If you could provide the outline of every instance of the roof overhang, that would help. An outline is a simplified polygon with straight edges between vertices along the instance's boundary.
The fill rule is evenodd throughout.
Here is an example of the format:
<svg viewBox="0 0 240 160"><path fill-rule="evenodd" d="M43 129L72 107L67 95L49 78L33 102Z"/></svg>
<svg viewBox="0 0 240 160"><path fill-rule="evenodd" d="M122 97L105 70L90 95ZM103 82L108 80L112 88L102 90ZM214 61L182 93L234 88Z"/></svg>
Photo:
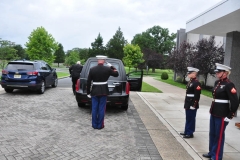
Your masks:
<svg viewBox="0 0 240 160"><path fill-rule="evenodd" d="M221 36L225 37L227 32L228 33L234 31L239 31L240 33L240 0L224 0L222 1L206 11L193 18L186 23L186 32L189 33L199 34L210 35Z"/></svg>

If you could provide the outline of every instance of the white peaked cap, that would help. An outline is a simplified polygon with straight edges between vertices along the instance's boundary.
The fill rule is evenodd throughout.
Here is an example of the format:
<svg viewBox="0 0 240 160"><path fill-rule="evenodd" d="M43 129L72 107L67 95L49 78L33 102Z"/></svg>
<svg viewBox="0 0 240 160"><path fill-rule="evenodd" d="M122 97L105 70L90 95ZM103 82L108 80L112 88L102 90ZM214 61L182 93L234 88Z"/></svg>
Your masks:
<svg viewBox="0 0 240 160"><path fill-rule="evenodd" d="M199 70L199 69L191 67L187 67L188 72L198 72Z"/></svg>
<svg viewBox="0 0 240 160"><path fill-rule="evenodd" d="M97 55L96 58L99 59L107 59L107 56L99 55Z"/></svg>
<svg viewBox="0 0 240 160"><path fill-rule="evenodd" d="M215 63L216 67L216 70L214 71L219 70L230 71L231 69L231 67L224 65L223 64Z"/></svg>

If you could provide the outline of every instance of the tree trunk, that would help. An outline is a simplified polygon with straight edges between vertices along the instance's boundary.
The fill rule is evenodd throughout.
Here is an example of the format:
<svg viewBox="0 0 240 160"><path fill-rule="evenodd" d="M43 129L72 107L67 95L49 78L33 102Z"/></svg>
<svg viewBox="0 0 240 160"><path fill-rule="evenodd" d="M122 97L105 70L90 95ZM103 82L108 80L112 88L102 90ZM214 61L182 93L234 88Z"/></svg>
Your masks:
<svg viewBox="0 0 240 160"><path fill-rule="evenodd" d="M152 68L152 73L155 73L155 68Z"/></svg>

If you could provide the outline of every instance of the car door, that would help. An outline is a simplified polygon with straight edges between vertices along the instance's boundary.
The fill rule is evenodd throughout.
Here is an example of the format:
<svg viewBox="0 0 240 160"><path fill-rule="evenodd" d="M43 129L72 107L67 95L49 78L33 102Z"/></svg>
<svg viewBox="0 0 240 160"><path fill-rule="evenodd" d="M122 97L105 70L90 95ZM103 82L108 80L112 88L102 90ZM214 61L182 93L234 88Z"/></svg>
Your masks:
<svg viewBox="0 0 240 160"><path fill-rule="evenodd" d="M41 63L42 65L41 69L44 74L44 76L45 82L47 86L52 84L53 83L52 80L53 74L50 66L44 63Z"/></svg>
<svg viewBox="0 0 240 160"><path fill-rule="evenodd" d="M130 86L130 91L141 91L142 85L143 74L143 70L139 70L137 71L133 71L128 73L127 76L127 81L129 82Z"/></svg>

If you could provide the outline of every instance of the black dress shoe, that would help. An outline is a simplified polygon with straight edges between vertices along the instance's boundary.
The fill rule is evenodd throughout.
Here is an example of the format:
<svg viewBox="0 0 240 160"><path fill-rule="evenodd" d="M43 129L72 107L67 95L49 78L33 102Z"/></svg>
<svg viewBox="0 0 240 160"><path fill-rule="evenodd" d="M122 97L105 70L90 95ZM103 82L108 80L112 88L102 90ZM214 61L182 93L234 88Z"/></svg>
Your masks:
<svg viewBox="0 0 240 160"><path fill-rule="evenodd" d="M208 153L206 154L201 155L206 158L211 158L211 154L210 156Z"/></svg>
<svg viewBox="0 0 240 160"><path fill-rule="evenodd" d="M180 135L184 135L183 136L187 134L183 133L180 133Z"/></svg>
<svg viewBox="0 0 240 160"><path fill-rule="evenodd" d="M183 138L193 138L195 136L191 135L184 135Z"/></svg>

